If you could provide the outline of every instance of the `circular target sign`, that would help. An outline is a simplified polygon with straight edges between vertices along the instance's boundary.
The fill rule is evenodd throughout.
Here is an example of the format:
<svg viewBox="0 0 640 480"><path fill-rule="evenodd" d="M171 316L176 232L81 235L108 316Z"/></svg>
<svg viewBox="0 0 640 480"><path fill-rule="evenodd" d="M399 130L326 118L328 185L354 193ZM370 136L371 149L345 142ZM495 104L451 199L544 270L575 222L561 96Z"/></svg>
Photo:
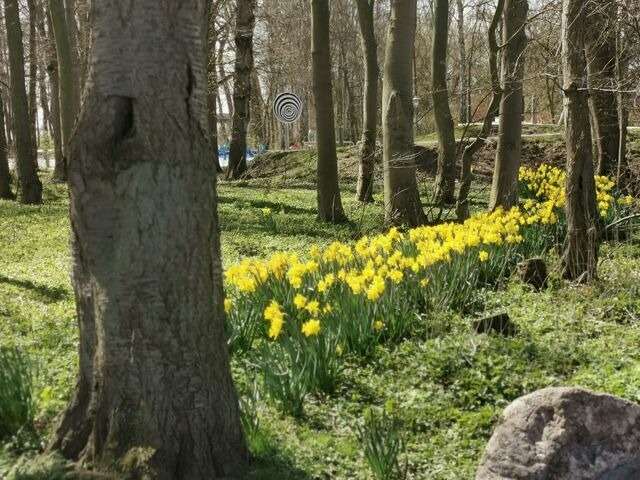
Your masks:
<svg viewBox="0 0 640 480"><path fill-rule="evenodd" d="M280 122L289 124L294 122L299 119L302 113L302 103L299 97L292 93L284 92L277 95L273 103L273 113Z"/></svg>

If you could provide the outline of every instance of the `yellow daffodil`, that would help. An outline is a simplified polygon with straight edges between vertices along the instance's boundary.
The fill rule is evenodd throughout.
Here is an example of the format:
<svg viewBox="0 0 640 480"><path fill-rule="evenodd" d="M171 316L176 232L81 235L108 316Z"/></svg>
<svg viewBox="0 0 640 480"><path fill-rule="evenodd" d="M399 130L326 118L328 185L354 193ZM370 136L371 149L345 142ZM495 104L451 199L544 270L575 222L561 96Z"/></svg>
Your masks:
<svg viewBox="0 0 640 480"><path fill-rule="evenodd" d="M302 333L307 337L312 336L318 335L320 328L320 321L316 319L312 319L304 323L301 328Z"/></svg>

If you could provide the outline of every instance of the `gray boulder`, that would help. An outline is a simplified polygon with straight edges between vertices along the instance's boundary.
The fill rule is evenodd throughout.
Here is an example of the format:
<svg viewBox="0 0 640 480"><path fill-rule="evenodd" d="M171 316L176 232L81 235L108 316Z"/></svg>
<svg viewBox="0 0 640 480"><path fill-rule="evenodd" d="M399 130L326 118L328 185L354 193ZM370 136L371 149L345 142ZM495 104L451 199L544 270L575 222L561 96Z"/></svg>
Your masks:
<svg viewBox="0 0 640 480"><path fill-rule="evenodd" d="M519 398L506 408L486 448L476 475L476 480L635 480L640 479L640 405L610 395L593 393L579 388L547 388Z"/></svg>

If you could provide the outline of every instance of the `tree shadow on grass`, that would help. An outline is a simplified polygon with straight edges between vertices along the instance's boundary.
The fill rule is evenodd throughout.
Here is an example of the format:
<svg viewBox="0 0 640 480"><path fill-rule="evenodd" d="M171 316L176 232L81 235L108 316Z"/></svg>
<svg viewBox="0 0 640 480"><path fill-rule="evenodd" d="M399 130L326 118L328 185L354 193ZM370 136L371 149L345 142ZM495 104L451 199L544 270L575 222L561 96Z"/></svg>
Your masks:
<svg viewBox="0 0 640 480"><path fill-rule="evenodd" d="M3 283L15 286L27 290L41 300L45 302L51 303L63 300L69 298L69 293L66 288L58 286L56 287L52 287L36 283L29 280L21 280L8 277L0 274L0 284Z"/></svg>
<svg viewBox="0 0 640 480"><path fill-rule="evenodd" d="M308 208L298 207L282 202L263 200L242 200L235 198L219 195L217 199L218 203L225 204L232 204L237 203L243 206L240 210L244 208L255 209L270 208L274 214L282 210L286 213L288 213L315 215L318 211L314 208Z"/></svg>

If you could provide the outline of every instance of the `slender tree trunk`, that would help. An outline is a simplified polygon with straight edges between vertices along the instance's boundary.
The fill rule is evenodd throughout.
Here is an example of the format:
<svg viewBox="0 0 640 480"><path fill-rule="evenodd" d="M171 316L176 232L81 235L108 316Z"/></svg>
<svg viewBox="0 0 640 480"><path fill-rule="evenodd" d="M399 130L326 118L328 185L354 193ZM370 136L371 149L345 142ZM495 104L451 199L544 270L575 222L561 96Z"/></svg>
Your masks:
<svg viewBox="0 0 640 480"><path fill-rule="evenodd" d="M589 102L597 155L596 170L598 175L615 176L617 171L619 142L620 136L616 91L616 35L617 29L615 24L617 11L615 0L601 0L597 3L592 0L587 3L589 11L587 17L589 32L599 32L585 36L589 93Z"/></svg>
<svg viewBox="0 0 640 480"><path fill-rule="evenodd" d="M349 142L356 143L356 133L358 129L355 111L355 102L353 90L353 87L350 80L349 70L345 67L343 76L344 82L344 89L346 97L346 124L348 127L348 133L347 137Z"/></svg>
<svg viewBox="0 0 640 480"><path fill-rule="evenodd" d="M582 0L563 0L562 24L563 28L563 79L564 103L566 115L567 174L566 187L566 209L568 229L563 260L563 276L569 279L591 280L596 277L598 254L597 212L588 100L588 91L586 79L585 38L593 33L586 30L587 6Z"/></svg>
<svg viewBox="0 0 640 480"><path fill-rule="evenodd" d="M407 224L410 228L426 223L426 217L423 211L417 184L413 139L413 58L417 8L415 0L396 0L392 4L386 43L382 101L384 190L385 212L385 220L387 224Z"/></svg>
<svg viewBox="0 0 640 480"><path fill-rule="evenodd" d="M80 63L80 56L78 48L78 30L75 13L76 0L53 0L62 4L63 14L65 18L69 48L69 53L71 65L71 93L73 113L72 124L79 112L81 97L81 87L82 71ZM64 115L65 106L62 95L60 98L61 104L61 114ZM61 85L64 83L62 71L62 66L59 66L60 70L59 76ZM52 16L54 24L54 32L59 21ZM56 37L56 49L58 45L58 41Z"/></svg>
<svg viewBox="0 0 640 480"><path fill-rule="evenodd" d="M30 132L32 145L33 159L36 170L38 169L38 152L37 119L38 110L37 101L37 40L36 36L37 16L37 8L35 0L27 0L29 16L29 54L28 58L29 62L28 97L30 128Z"/></svg>
<svg viewBox="0 0 640 480"><path fill-rule="evenodd" d="M457 24L458 28L459 65L459 80L460 90L459 94L460 110L460 123L466 124L471 121L469 114L470 113L469 98L469 92L470 88L469 83L469 76L467 72L467 61L465 35L464 18L464 7L463 0L456 0L456 4L458 16L458 20Z"/></svg>
<svg viewBox="0 0 640 480"><path fill-rule="evenodd" d="M251 76L251 89L252 93L251 98L251 103L252 119L250 125L252 134L258 144L265 144L267 137L265 126L265 112L267 111L262 96L260 82L257 71L253 68Z"/></svg>
<svg viewBox="0 0 640 480"><path fill-rule="evenodd" d="M251 73L253 69L253 32L255 21L254 13L255 5L255 0L236 0L236 20L235 43L236 49L233 100L233 109L231 137L229 156L229 164L226 175L226 179L238 179L247 169L246 151L247 147L247 131L250 120L251 90Z"/></svg>
<svg viewBox="0 0 640 480"><path fill-rule="evenodd" d="M79 64L79 72L80 76L79 81L79 86L80 90L79 95L81 101L87 74L88 59L90 44L91 26L89 16L89 6L90 0L76 0L76 16L78 21L77 26L77 48Z"/></svg>
<svg viewBox="0 0 640 480"><path fill-rule="evenodd" d="M62 138L60 120L59 87L58 74L58 67L57 56L50 13L47 9L44 16L46 20L47 28L45 29L44 21L39 23L39 27L41 38L45 39L46 43L47 72L49 79L51 90L51 130L54 143L54 156L55 162L53 176L53 180L57 182L65 182L67 178L66 166L62 152Z"/></svg>
<svg viewBox="0 0 640 480"><path fill-rule="evenodd" d="M518 201L518 174L521 158L523 101L524 53L527 42L525 31L525 23L527 18L528 4L527 0L505 0L502 34L503 40L501 81L503 93L501 100L498 142L491 195L489 207L492 210L500 206L507 210L516 205Z"/></svg>
<svg viewBox="0 0 640 480"><path fill-rule="evenodd" d="M377 44L375 36L374 15L375 0L357 0L361 45L364 61L364 76L363 129L362 133L359 168L356 197L359 202L373 202L373 187L376 143L377 132L378 84L379 70L377 60Z"/></svg>
<svg viewBox="0 0 640 480"><path fill-rule="evenodd" d="M50 15L55 42L57 57L58 89L59 110L61 133L62 165L67 166L69 156L68 152L71 133L76 115L76 95L74 89L78 84L73 78L75 71L72 64L72 53L67 26L63 0L49 0Z"/></svg>
<svg viewBox="0 0 640 480"><path fill-rule="evenodd" d="M50 129L51 115L49 101L49 96L47 91L46 80L46 66L40 65L39 70L38 86L39 88L40 104L43 114L43 129L45 133L49 134Z"/></svg>
<svg viewBox="0 0 640 480"><path fill-rule="evenodd" d="M219 41L217 58L222 60L218 64L218 82L222 87L229 117L230 118L233 113L233 97L229 87L228 76L225 71L223 59L227 42L228 26L222 31L218 41ZM228 123L224 132L224 144L231 139L228 138L229 134ZM220 106L220 112L223 112L222 106Z"/></svg>
<svg viewBox="0 0 640 480"><path fill-rule="evenodd" d="M491 101L486 113L481 131L473 142L465 147L462 157L462 166L460 187L456 209L457 218L462 221L466 220L469 216L468 196L470 191L472 180L472 173L471 169L474 155L485 146L486 140L490 133L494 118L497 116L502 97L502 88L500 82L498 67L498 58L499 48L496 36L497 28L501 21L504 8L505 0L498 0L492 21L489 27L488 34L489 56L489 64L492 88L492 96Z"/></svg>
<svg viewBox="0 0 640 480"><path fill-rule="evenodd" d="M0 95L0 199L13 200L15 197L11 189L11 178L8 161L7 143L6 141L5 130L4 111L2 95Z"/></svg>
<svg viewBox="0 0 640 480"><path fill-rule="evenodd" d="M217 111L218 91L217 70L216 65L217 61L216 50L216 46L217 32L215 24L215 20L218 13L217 9L212 8L209 14L208 29L208 46L207 85L208 91L207 95L209 128L209 135L214 157L214 164L218 173L222 172L219 159L218 136L218 118Z"/></svg>
<svg viewBox="0 0 640 480"><path fill-rule="evenodd" d="M623 31L620 25L617 25L615 70L617 91L616 98L617 99L619 140L618 149L618 159L616 173L616 184L619 189L623 189L626 185L629 172L626 153L627 139L627 131L629 120L629 112L625 102L625 97L626 83L625 78L628 71L628 65L629 61L628 56L625 52L622 36Z"/></svg>
<svg viewBox="0 0 640 480"><path fill-rule="evenodd" d="M454 126L449 104L447 81L447 55L449 16L449 0L435 0L434 26L433 32L432 69L432 95L434 104L433 108L439 149L438 156L438 163L436 180L435 203L441 205L455 203L456 151L456 146Z"/></svg>
<svg viewBox="0 0 640 480"><path fill-rule="evenodd" d="M232 382L224 329L219 232L216 209L215 173L208 136L206 90L206 0L178 2L171 0L105 0L92 3L93 32L89 76L83 107L70 148L69 173L73 279L80 330L79 364L80 370L76 392L55 430L48 449L59 451L68 458L90 463L98 469L130 468L117 478L138 478L199 480L238 476L246 458L236 393Z"/></svg>
<svg viewBox="0 0 640 480"><path fill-rule="evenodd" d="M312 46L312 77L316 116L317 142L317 187L318 221L337 223L347 220L342 206L338 180L338 175L333 104L329 25L330 21L329 5L328 0L312 0Z"/></svg>
<svg viewBox="0 0 640 480"><path fill-rule="evenodd" d="M10 67L11 104L12 104L15 140L16 162L19 180L20 199L21 203L30 204L42 203L42 185L37 175L34 160L34 153L32 147L28 102L25 86L24 57L21 28L17 0L4 0L5 12L5 20L9 53Z"/></svg>

